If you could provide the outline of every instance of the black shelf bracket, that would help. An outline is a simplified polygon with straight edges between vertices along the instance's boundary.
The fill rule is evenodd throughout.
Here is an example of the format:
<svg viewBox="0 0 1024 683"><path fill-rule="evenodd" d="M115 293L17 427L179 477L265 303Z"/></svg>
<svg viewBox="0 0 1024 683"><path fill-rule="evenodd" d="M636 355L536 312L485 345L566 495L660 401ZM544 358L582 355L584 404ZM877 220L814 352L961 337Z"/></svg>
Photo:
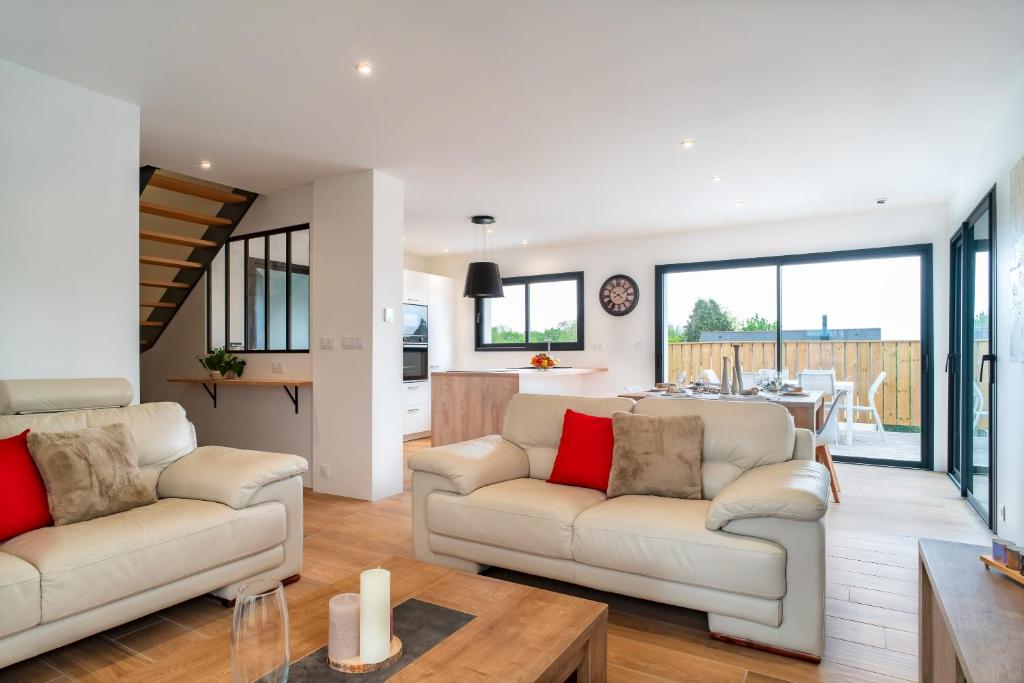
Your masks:
<svg viewBox="0 0 1024 683"><path fill-rule="evenodd" d="M299 414L299 405L298 400L299 390L299 386L296 385L294 388L294 396L287 385L284 385L283 387L294 406L294 410L295 414Z"/></svg>
<svg viewBox="0 0 1024 683"><path fill-rule="evenodd" d="M217 406L217 384L210 385L203 383L202 385L207 394L211 397L213 403L213 407L216 408Z"/></svg>

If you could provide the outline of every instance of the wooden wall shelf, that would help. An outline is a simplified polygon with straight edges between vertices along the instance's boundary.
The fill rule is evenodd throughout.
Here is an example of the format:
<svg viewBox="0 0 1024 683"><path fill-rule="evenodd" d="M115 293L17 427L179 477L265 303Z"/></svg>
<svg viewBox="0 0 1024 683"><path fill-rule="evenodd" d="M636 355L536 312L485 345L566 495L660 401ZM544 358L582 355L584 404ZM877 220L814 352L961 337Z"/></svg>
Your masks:
<svg viewBox="0 0 1024 683"><path fill-rule="evenodd" d="M298 395L300 387L312 386L313 380L262 379L220 379L202 378L198 379L190 378L169 378L166 382L175 383L194 384L201 385L213 401L213 406L217 407L218 394L217 387L221 385L227 385L252 387L282 386L286 392L294 407L295 414L299 413Z"/></svg>

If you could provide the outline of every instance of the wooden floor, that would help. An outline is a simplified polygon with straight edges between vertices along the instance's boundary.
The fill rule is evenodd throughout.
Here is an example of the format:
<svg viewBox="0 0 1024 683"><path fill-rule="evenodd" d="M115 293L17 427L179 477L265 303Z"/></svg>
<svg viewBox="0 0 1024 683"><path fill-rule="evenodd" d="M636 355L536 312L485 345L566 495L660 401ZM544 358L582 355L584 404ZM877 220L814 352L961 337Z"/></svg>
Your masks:
<svg viewBox="0 0 1024 683"><path fill-rule="evenodd" d="M822 664L817 666L710 640L699 613L656 606L637 610L635 601L612 601L609 631L609 680L620 683L653 683L669 681L698 681L712 683L749 683L888 682L916 680L917 600L916 539L921 536L987 544L990 534L943 474L853 465L838 465L844 502L832 506L827 516L828 550L827 646ZM168 655L181 645L230 630L231 613L210 599L198 598L1 671L0 681L65 681L71 679L115 681L120 675ZM302 580L286 588L289 597L302 596L392 554L412 556L408 476L405 493L374 503L307 492L305 514L305 561ZM406 444L406 454L430 445L423 440Z"/></svg>

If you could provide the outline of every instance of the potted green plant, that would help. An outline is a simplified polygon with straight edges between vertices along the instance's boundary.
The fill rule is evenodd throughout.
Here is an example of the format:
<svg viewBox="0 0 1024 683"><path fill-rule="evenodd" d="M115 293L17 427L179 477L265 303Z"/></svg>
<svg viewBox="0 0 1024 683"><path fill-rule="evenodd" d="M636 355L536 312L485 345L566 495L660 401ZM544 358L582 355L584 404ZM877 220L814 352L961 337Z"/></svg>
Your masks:
<svg viewBox="0 0 1024 683"><path fill-rule="evenodd" d="M197 356L197 360L203 368L207 370L211 379L225 378L232 379L242 377L246 361L228 352L225 347L217 347L210 354Z"/></svg>

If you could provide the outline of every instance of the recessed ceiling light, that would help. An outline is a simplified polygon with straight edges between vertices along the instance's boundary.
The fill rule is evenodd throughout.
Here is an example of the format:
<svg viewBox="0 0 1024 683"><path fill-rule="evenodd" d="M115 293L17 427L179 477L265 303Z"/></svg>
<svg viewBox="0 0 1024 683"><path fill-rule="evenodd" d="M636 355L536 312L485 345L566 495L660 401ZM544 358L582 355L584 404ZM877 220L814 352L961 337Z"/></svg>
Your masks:
<svg viewBox="0 0 1024 683"><path fill-rule="evenodd" d="M360 75L365 76L370 76L373 72L373 67L371 63L366 61L363 61L356 64L355 69Z"/></svg>
<svg viewBox="0 0 1024 683"><path fill-rule="evenodd" d="M526 240L522 240L521 243L521 245L528 245L528 241Z"/></svg>
<svg viewBox="0 0 1024 683"><path fill-rule="evenodd" d="M695 144L695 140L692 138L686 138L681 141L681 145L684 149L688 149L692 148Z"/></svg>
<svg viewBox="0 0 1024 683"><path fill-rule="evenodd" d="M443 249L443 253L448 253L449 251L450 250L446 247L444 248Z"/></svg>
<svg viewBox="0 0 1024 683"><path fill-rule="evenodd" d="M735 207L742 207L744 206L744 202L742 201L735 201L734 204Z"/></svg>
<svg viewBox="0 0 1024 683"><path fill-rule="evenodd" d="M201 169L207 170L211 168L212 167L212 163L208 160L202 160L198 162L198 164Z"/></svg>
<svg viewBox="0 0 1024 683"><path fill-rule="evenodd" d="M711 177L710 179L712 183L718 183L722 182L722 176L716 175Z"/></svg>

